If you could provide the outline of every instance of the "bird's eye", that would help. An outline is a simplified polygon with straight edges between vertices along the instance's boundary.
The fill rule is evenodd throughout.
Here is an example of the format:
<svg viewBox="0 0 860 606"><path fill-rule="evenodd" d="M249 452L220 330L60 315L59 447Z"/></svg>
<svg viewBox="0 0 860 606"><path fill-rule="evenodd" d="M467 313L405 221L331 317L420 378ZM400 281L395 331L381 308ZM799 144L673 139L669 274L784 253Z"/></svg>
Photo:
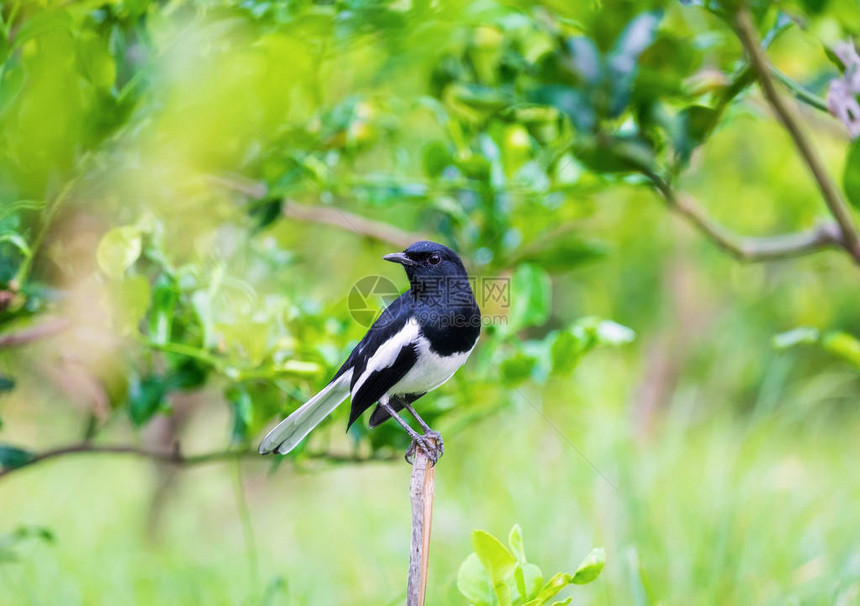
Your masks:
<svg viewBox="0 0 860 606"><path fill-rule="evenodd" d="M432 254L428 259L428 263L431 265L438 265L441 261L441 257L437 254Z"/></svg>

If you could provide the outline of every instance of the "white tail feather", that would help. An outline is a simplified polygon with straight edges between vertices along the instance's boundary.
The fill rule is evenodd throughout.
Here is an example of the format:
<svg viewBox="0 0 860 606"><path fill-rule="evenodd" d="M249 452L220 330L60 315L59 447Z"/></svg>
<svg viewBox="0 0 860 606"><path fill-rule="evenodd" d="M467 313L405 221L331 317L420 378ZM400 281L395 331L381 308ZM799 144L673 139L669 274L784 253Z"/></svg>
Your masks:
<svg viewBox="0 0 860 606"><path fill-rule="evenodd" d="M349 388L352 371L346 373L328 385L289 416L268 433L261 443L259 449L260 454L267 454L273 452L280 454L286 454L298 445L308 434L312 430L337 408L349 395Z"/></svg>

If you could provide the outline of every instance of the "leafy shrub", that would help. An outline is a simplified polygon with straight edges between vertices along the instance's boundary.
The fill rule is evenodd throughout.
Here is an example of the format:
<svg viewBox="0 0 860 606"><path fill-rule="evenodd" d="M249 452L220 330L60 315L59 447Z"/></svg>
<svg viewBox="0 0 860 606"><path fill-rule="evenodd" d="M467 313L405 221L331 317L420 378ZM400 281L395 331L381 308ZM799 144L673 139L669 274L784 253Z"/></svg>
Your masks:
<svg viewBox="0 0 860 606"><path fill-rule="evenodd" d="M472 534L472 543L475 551L461 565L458 576L458 590L475 606L538 606L551 604L557 606L569 604L573 598L550 602L560 591L569 585L583 585L595 581L604 567L606 557L604 548L595 548L582 562L573 574L559 572L545 582L541 569L535 564L528 562L525 554L521 528L516 524L510 531L508 540L509 550L497 538L482 530L475 530Z"/></svg>

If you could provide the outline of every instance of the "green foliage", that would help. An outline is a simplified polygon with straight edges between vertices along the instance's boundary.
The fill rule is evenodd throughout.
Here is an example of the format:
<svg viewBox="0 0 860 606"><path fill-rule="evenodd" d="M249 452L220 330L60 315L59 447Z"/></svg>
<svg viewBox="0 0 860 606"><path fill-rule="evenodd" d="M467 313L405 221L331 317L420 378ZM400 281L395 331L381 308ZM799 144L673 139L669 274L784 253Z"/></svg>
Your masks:
<svg viewBox="0 0 860 606"><path fill-rule="evenodd" d="M15 552L15 548L25 541L32 540L36 540L50 544L55 542L55 538L54 534L50 529L39 526L20 526L10 533L0 534L0 564L15 562L18 558Z"/></svg>
<svg viewBox="0 0 860 606"><path fill-rule="evenodd" d="M522 264L516 269L511 278L511 311L509 328L514 331L531 326L543 325L549 316L550 310L551 287L549 275L540 267L529 264Z"/></svg>
<svg viewBox="0 0 860 606"><path fill-rule="evenodd" d="M818 345L824 351L848 363L856 369L860 371L860 339L844 331L834 330L820 331L813 327L799 327L787 332L775 335L773 339L773 344L776 349L782 350L801 345Z"/></svg>
<svg viewBox="0 0 860 606"><path fill-rule="evenodd" d="M135 263L141 254L141 233L135 226L125 226L112 229L105 234L100 241L97 251L97 260L100 268L111 278L118 279L122 277L125 271Z"/></svg>
<svg viewBox="0 0 860 606"><path fill-rule="evenodd" d="M201 408L180 437L193 448L248 449L271 421L288 414L324 384L365 329L349 316L345 293L361 277L388 271L378 258L410 235L443 241L460 251L475 277L510 279L510 302L480 301L489 323L467 369L422 402L422 413L452 444L446 469L460 476L454 498L494 497L464 527L488 524L511 504L538 523L562 501L619 541L610 551L627 555L606 576L608 602L757 603L850 601L856 590L855 559L853 521L844 517L857 496L839 471L854 453L841 429L857 425L832 403L857 401L856 377L831 364L834 358L860 367L854 274L838 249L812 261L740 267L669 225L666 211L652 203L655 182L695 195L713 218L742 234L790 233L811 227L826 211L782 128L763 111L755 73L734 32L735 2L295 2L6 2L0 14L0 336L26 331L57 315L71 319L72 329L53 339L1 351L2 429L30 447L0 446L2 469L24 465L55 440L123 440L188 399ZM204 538L210 519L194 515L173 529L181 541L142 551L111 522L98 538L115 549L81 562L95 539L83 534L58 567L40 562L0 590L0 601L26 595L32 603L113 600L237 602L235 576L168 550ZM824 112L828 85L846 69L832 46L860 33L856 2L749 3L780 94ZM462 569L460 591L475 603L553 603L555 590L590 578L601 562L547 579L525 557L517 528L506 545L482 533ZM317 536L303 536L318 552L302 554L288 592L275 582L263 598L298 603L383 602L400 562L355 578ZM525 394L538 400L555 427L623 488L608 507L600 491L589 511L594 479L557 452L541 417L507 461L503 474L473 474L456 449L459 431L473 439L459 445L483 471L508 444L494 443L485 423L498 423L517 436L530 413L509 406ZM59 492L73 498L91 476L113 489L110 473L94 465L13 487L20 516L45 515L83 529L73 512L49 510ZM341 411L293 457L322 449L371 457L407 446L403 432L389 423L372 431L358 423L345 438ZM803 112L804 125L855 209L860 197L858 148L832 119L827 130ZM342 497L290 488L288 502L327 530L336 522L326 507ZM97 522L136 516L122 525L138 528L141 476L129 472L124 511L110 496ZM374 511L391 514L387 474L368 492L367 528L340 529L338 545L373 530ZM811 325L774 337L778 349L811 344L827 354L815 358L767 352L767 339L786 327ZM346 591L316 585L290 591L336 567ZM287 562L282 536L272 532L272 561ZM129 552L145 560L130 573L115 566ZM71 579L88 564L95 570L81 592ZM633 334L642 342L604 357L590 352L631 343ZM435 596L454 589L452 563ZM188 490L186 511L199 511L199 496ZM25 432L36 420L51 432Z"/></svg>
<svg viewBox="0 0 860 606"><path fill-rule="evenodd" d="M24 465L34 458L35 454L26 450L12 446L0 444L0 469L10 469Z"/></svg>
<svg viewBox="0 0 860 606"><path fill-rule="evenodd" d="M860 141L855 141L851 146L846 157L843 173L843 185L848 199L855 208L860 208Z"/></svg>
<svg viewBox="0 0 860 606"><path fill-rule="evenodd" d="M474 550L462 564L459 571L457 585L460 592L473 606L540 606L546 604L559 605L569 603L572 598L562 601L550 601L564 588L573 584L581 585L590 583L597 579L603 569L606 558L603 548L594 549L581 563L574 574L558 573L544 583L544 578L540 568L526 560L521 528L517 524L510 531L507 547L496 538L480 529L472 532L472 543Z"/></svg>

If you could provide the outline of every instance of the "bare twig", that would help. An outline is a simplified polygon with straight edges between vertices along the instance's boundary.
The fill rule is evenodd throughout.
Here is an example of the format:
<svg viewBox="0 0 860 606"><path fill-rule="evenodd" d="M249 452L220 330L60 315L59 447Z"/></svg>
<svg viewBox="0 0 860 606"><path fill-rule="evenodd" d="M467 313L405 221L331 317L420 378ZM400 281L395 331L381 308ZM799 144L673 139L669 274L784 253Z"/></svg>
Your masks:
<svg viewBox="0 0 860 606"><path fill-rule="evenodd" d="M64 318L52 318L32 327L16 332L0 335L0 349L23 345L37 340L54 336L70 327L71 324L69 320Z"/></svg>
<svg viewBox="0 0 860 606"><path fill-rule="evenodd" d="M211 174L207 175L207 179L215 185L235 191L253 199L257 199L264 198L268 192L268 188L265 182L249 179L243 176L230 173L232 174Z"/></svg>
<svg viewBox="0 0 860 606"><path fill-rule="evenodd" d="M735 18L735 26L739 38L750 57L751 62L757 73L760 86L765 97L792 138L797 148L814 177L829 209L841 231L843 246L856 262L860 263L860 242L847 205L842 192L827 171L812 143L800 126L800 122L790 105L779 95L774 84L767 59L762 51L759 39L748 10L745 8L738 11Z"/></svg>
<svg viewBox="0 0 860 606"><path fill-rule="evenodd" d="M431 531L435 476L435 469L423 449L415 448L410 488L410 496L412 512L412 525L409 569L407 591L407 606L424 606L429 564L429 547ZM431 438L425 438L431 443L435 444Z"/></svg>
<svg viewBox="0 0 860 606"><path fill-rule="evenodd" d="M238 450L216 451L194 455L183 455L178 446L170 451L154 451L131 445L99 445L83 442L38 453L16 466L0 470L0 479L10 474L40 462L69 455L80 454L103 454L128 455L180 466L191 466L248 458L261 459L256 450ZM394 459L395 455L383 457L365 457L327 452L316 452L303 455L311 459L323 460L334 463L361 463L387 461Z"/></svg>
<svg viewBox="0 0 860 606"><path fill-rule="evenodd" d="M11 303L14 300L16 293L10 290L0 290L0 311L4 311Z"/></svg>
<svg viewBox="0 0 860 606"><path fill-rule="evenodd" d="M284 200L282 207L282 213L287 217L300 221L317 223L332 226L348 231L355 231L366 237L393 245L400 248L406 248L413 243L427 238L421 234L409 232L392 226L386 223L369 219L334 207L313 205L306 205L295 203L289 200Z"/></svg>
<svg viewBox="0 0 860 606"><path fill-rule="evenodd" d="M322 224L357 233L365 237L404 248L419 240L428 239L425 235L399 229L384 222L369 219L334 206L312 205L300 204L286 197L281 203L283 216L299 221ZM214 184L225 187L250 198L259 199L266 196L268 189L265 183L234 175L208 175L208 179Z"/></svg>
<svg viewBox="0 0 860 606"><path fill-rule="evenodd" d="M691 195L683 194L676 194L670 184L655 173L646 171L648 177L665 200L668 207L697 228L720 248L739 260L753 262L779 259L808 254L827 247L844 246L840 227L834 222L825 222L807 230L799 232L766 237L745 237L734 233L710 217Z"/></svg>

